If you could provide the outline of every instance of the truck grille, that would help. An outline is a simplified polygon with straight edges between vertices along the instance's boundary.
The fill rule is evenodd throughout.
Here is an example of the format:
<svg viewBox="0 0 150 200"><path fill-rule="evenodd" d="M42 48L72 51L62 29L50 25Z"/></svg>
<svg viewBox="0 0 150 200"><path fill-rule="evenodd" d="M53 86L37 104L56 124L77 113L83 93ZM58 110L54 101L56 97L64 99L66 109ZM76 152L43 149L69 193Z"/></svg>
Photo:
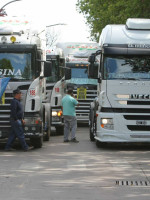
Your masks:
<svg viewBox="0 0 150 200"><path fill-rule="evenodd" d="M127 105L150 105L150 101L127 101Z"/></svg>
<svg viewBox="0 0 150 200"><path fill-rule="evenodd" d="M124 118L128 120L150 120L150 115L124 115Z"/></svg>
<svg viewBox="0 0 150 200"><path fill-rule="evenodd" d="M78 99L79 105L80 106L76 106L76 110L77 122L81 122L81 123L83 122L88 123L89 121L89 117L90 103L94 101L92 100L96 99L94 98L97 97L97 89L96 87L93 89L87 89L86 92L86 99L80 99L80 98ZM72 90L74 91L74 95L77 96L77 88L76 90Z"/></svg>
<svg viewBox="0 0 150 200"><path fill-rule="evenodd" d="M125 119L130 122L134 124L130 124L130 126L128 122L127 123L127 128L131 131L150 131L150 115L136 115L132 114L134 115L124 115L124 119Z"/></svg>
<svg viewBox="0 0 150 200"><path fill-rule="evenodd" d="M10 130L10 105L11 101L13 98L13 94L11 93L7 93L9 92L5 93L5 99L3 103L4 103L3 105L1 101L0 108L0 130L2 134L3 132L2 137L7 137Z"/></svg>
<svg viewBox="0 0 150 200"><path fill-rule="evenodd" d="M127 128L132 131L150 131L150 126L143 126L131 125L127 125Z"/></svg>

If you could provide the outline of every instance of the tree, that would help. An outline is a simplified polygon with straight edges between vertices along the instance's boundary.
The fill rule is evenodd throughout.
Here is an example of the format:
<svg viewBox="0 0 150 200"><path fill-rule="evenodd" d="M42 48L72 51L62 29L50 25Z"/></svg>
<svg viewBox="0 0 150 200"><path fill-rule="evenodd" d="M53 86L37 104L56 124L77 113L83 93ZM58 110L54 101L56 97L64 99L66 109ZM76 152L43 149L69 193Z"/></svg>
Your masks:
<svg viewBox="0 0 150 200"><path fill-rule="evenodd" d="M127 18L149 18L150 13L149 15L150 5L149 0L129 0L123 1L125 0L78 0L77 4L76 4L78 11L84 15L86 19L86 21L90 28L92 41L93 40L98 41L101 32L104 27L108 24L125 24Z"/></svg>
<svg viewBox="0 0 150 200"><path fill-rule="evenodd" d="M10 61L10 60L4 58L0 60L0 75L3 75L7 77L7 75L8 77L12 77L15 76L10 74L8 75L8 74L10 70L11 71L13 72L13 68L14 69Z"/></svg>
<svg viewBox="0 0 150 200"><path fill-rule="evenodd" d="M22 74L22 77L26 79L30 79L32 75L31 66L30 65L30 61L29 60L31 59L27 58L26 63L26 65Z"/></svg>
<svg viewBox="0 0 150 200"><path fill-rule="evenodd" d="M46 44L47 48L49 48L53 46L55 46L56 42L57 41L58 41L60 35L60 31L57 31L56 33L55 29L50 27L51 28L47 28L46 37Z"/></svg>

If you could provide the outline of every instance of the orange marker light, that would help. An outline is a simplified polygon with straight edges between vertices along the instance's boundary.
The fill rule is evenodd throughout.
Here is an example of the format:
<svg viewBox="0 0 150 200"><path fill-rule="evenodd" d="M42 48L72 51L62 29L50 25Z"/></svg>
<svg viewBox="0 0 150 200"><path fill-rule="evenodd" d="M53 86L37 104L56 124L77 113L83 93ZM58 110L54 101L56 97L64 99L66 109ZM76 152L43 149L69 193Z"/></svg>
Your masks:
<svg viewBox="0 0 150 200"><path fill-rule="evenodd" d="M101 127L104 128L104 124L101 124Z"/></svg>
<svg viewBox="0 0 150 200"><path fill-rule="evenodd" d="M57 113L57 117L58 115L59 117L62 115L62 111L60 111Z"/></svg>

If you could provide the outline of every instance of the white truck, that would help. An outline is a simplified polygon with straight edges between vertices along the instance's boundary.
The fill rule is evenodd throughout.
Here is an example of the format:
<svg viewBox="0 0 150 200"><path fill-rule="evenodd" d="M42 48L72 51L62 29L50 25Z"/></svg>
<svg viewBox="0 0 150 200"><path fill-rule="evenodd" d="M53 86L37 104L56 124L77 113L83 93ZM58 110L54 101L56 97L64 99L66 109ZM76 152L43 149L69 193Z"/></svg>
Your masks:
<svg viewBox="0 0 150 200"><path fill-rule="evenodd" d="M64 77L65 60L65 57L62 49L61 48L57 48L55 45L54 47L52 47L46 50L46 60L50 62L51 62L51 76L46 78L47 87L47 91L52 91L53 88L56 82L57 82Z"/></svg>
<svg viewBox="0 0 150 200"><path fill-rule="evenodd" d="M43 137L48 141L50 132L49 129L50 122L49 105L45 104L46 94L46 77L51 76L51 63L46 62L46 42L44 30L40 29L41 30L34 29L33 24L27 20L23 19L19 19L15 17L1 17L0 20L0 79L2 84L4 79L9 77L10 79L3 94L1 98L0 111L0 139L7 138L10 130L10 104L13 97L13 90L19 88L22 93L22 98L21 103L23 104L25 125L24 128L25 137L30 139L33 146L38 148L42 147ZM48 127L46 132L44 129L46 123Z"/></svg>
<svg viewBox="0 0 150 200"><path fill-rule="evenodd" d="M101 50L93 54L89 58L89 77L98 79L98 95L94 102L91 104L90 117L90 140L96 140L96 145L99 146L106 143L117 142L137 143L138 142L150 142L150 65L150 19L143 19L129 18L124 25L107 25L102 31L99 42ZM98 55L100 58L99 68L95 67L95 59Z"/></svg>
<svg viewBox="0 0 150 200"><path fill-rule="evenodd" d="M69 42L67 43L59 43L58 42L57 47L63 49L64 54L66 58L65 67L65 77L63 78L55 84L52 93L51 100L52 126L55 126L57 134L58 133L63 133L63 120L61 106L61 100L64 96L66 94L66 90L70 87L73 89L74 93L77 98L79 102L79 106L76 108L77 122L80 123L88 123L89 121L89 106L90 104L94 99L97 95L97 80L91 79L88 78L88 57L92 52L96 52L98 49L98 44L96 43L73 43Z"/></svg>
<svg viewBox="0 0 150 200"><path fill-rule="evenodd" d="M57 125L55 126L57 116L57 113L55 109L56 107L58 110L58 106L54 104L57 104L58 96L54 96L55 91L57 95L59 89L56 87L54 88L56 88L52 94L52 92L55 85L58 82L64 77L65 63L65 57L62 49L55 46L48 49L47 48L46 55L46 60L50 62L51 62L51 76L46 78L46 102L49 103L50 103L50 113L49 115L51 120L49 121L51 122L49 128L50 131L52 125L56 127L56 131L58 132L59 127ZM58 112L58 119L60 120L62 116L61 113L63 112ZM55 132L53 132L53 136L54 135L57 133ZM52 118L52 115L56 115L54 116ZM47 125L46 128L45 130L47 130Z"/></svg>

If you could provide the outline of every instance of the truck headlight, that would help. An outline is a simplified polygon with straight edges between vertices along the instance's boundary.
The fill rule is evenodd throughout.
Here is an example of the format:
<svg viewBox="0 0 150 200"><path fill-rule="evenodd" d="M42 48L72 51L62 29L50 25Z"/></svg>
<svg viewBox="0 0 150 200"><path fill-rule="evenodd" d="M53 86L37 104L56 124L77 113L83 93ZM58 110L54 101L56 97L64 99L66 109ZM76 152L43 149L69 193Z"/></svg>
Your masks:
<svg viewBox="0 0 150 200"><path fill-rule="evenodd" d="M113 119L111 118L101 118L101 122L99 123L101 123L101 127L107 129L113 130L114 128Z"/></svg>
<svg viewBox="0 0 150 200"><path fill-rule="evenodd" d="M4 36L1 37L1 42L4 43L8 42L7 41L7 38Z"/></svg>
<svg viewBox="0 0 150 200"><path fill-rule="evenodd" d="M52 116L57 116L57 111L52 111Z"/></svg>
<svg viewBox="0 0 150 200"><path fill-rule="evenodd" d="M61 117L62 115L62 111L60 110L58 111L52 111L52 117L57 117L55 116Z"/></svg>

